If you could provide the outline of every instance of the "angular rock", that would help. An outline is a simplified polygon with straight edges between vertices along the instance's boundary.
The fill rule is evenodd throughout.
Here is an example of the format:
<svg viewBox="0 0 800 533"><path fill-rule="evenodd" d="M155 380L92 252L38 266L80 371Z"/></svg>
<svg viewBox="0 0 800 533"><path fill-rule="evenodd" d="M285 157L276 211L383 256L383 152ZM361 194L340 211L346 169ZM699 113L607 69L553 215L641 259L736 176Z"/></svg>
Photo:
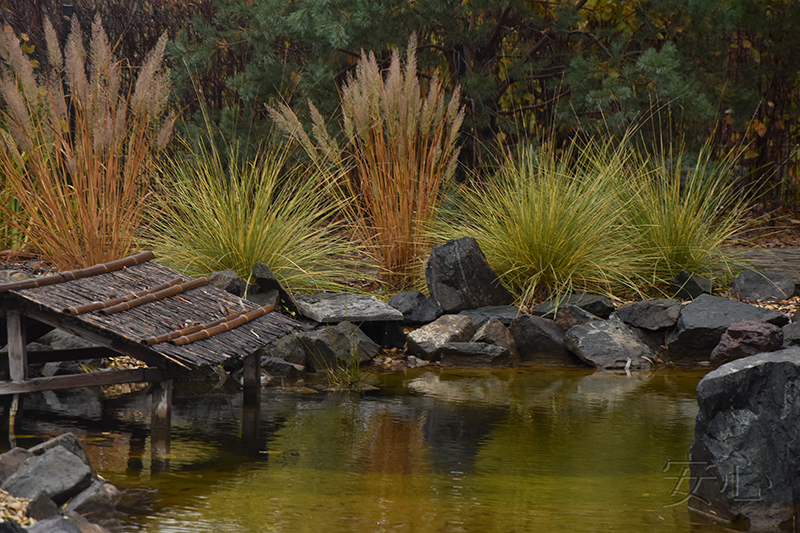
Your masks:
<svg viewBox="0 0 800 533"><path fill-rule="evenodd" d="M442 316L433 322L408 333L407 338L407 349L410 354L426 360L436 360L439 356L439 348L445 344L455 342L468 342L480 327L469 316L448 314Z"/></svg>
<svg viewBox="0 0 800 533"><path fill-rule="evenodd" d="M724 332L734 323L749 319L762 320L781 327L788 323L788 318L779 312L750 305L745 303L703 294L682 308L675 332L668 336L668 358L673 361L705 361L719 342Z"/></svg>
<svg viewBox="0 0 800 533"><path fill-rule="evenodd" d="M59 515L60 516L54 516L37 522L26 529L27 532L32 533L83 533L80 528L67 519Z"/></svg>
<svg viewBox="0 0 800 533"><path fill-rule="evenodd" d="M570 350L588 365L601 369L637 368L650 368L653 364L653 353L616 315L612 315L607 321L593 321L577 325L569 329L565 334L566 343Z"/></svg>
<svg viewBox="0 0 800 533"><path fill-rule="evenodd" d="M609 299L600 295L594 295L583 293L577 293L568 296L562 299L556 299L541 303L537 305L531 310L531 314L549 318L553 318L556 312L557 308L564 307L568 305L574 305L602 319L607 319L616 308Z"/></svg>
<svg viewBox="0 0 800 533"><path fill-rule="evenodd" d="M284 288L280 282L271 270L265 263L257 262L252 266L252 276L253 282L257 284L263 294L278 291L279 304L291 312L297 312L298 308L296 300L290 292Z"/></svg>
<svg viewBox="0 0 800 533"><path fill-rule="evenodd" d="M732 295L739 298L752 301L759 300L785 300L795 295L795 283L793 279L782 274L761 272L750 270L744 270L733 281L731 288Z"/></svg>
<svg viewBox="0 0 800 533"><path fill-rule="evenodd" d="M116 503L114 496L108 492L104 483L95 480L91 485L69 501L65 509L66 513L73 512L90 517L91 521L95 523L103 523L111 520L115 517L116 509L115 507Z"/></svg>
<svg viewBox="0 0 800 533"><path fill-rule="evenodd" d="M57 446L29 459L12 475L2 484L2 488L16 497L35 499L43 493L59 506L89 486L92 480L91 468L84 463L81 459L61 446Z"/></svg>
<svg viewBox="0 0 800 533"><path fill-rule="evenodd" d="M553 321L542 317L523 314L512 321L509 330L515 341L522 363L541 363L565 365L581 364L580 360L566 348L564 333Z"/></svg>
<svg viewBox="0 0 800 533"><path fill-rule="evenodd" d="M508 350L511 358L511 364L515 366L521 362L516 343L508 328L497 318L491 318L484 324L479 329L473 336L470 342L477 343L484 343L499 346Z"/></svg>
<svg viewBox="0 0 800 533"><path fill-rule="evenodd" d="M0 485L9 477L16 472L25 461L34 455L26 449L17 447L0 455Z"/></svg>
<svg viewBox="0 0 800 533"><path fill-rule="evenodd" d="M779 327L760 320L744 320L731 325L722 336L720 342L713 350L710 357L712 363L716 365L754 355L779 350L783 345L783 331Z"/></svg>
<svg viewBox="0 0 800 533"><path fill-rule="evenodd" d="M398 293L389 300L388 305L400 311L403 315L403 324L415 325L431 323L443 314L443 310L434 299L416 290Z"/></svg>
<svg viewBox="0 0 800 533"><path fill-rule="evenodd" d="M688 502L689 508L738 530L761 531L792 530L800 491L800 437L800 403L798 399L798 384L800 380L800 349L792 348L740 359L724 365L706 375L697 386L698 412L689 460L693 487Z"/></svg>
<svg viewBox="0 0 800 533"><path fill-rule="evenodd" d="M510 367L516 365L508 349L497 345L477 342L455 342L442 345L439 349L440 360L443 364L455 366L470 367Z"/></svg>
<svg viewBox="0 0 800 533"><path fill-rule="evenodd" d="M9 521L2 521L0 524L0 533L25 533L27 530L15 522Z"/></svg>
<svg viewBox="0 0 800 533"><path fill-rule="evenodd" d="M800 323L796 322L791 323L783 326L782 329L784 340L784 346L788 347L795 346L800 346Z"/></svg>
<svg viewBox="0 0 800 533"><path fill-rule="evenodd" d="M670 290L674 295L675 298L688 299L694 299L703 294L711 294L712 284L711 280L694 275L682 269L671 281Z"/></svg>
<svg viewBox="0 0 800 533"><path fill-rule="evenodd" d="M107 529L98 524L89 522L88 520L81 515L75 512L65 512L64 517L77 527L83 533L110 533L110 531L121 531L122 528L119 520L117 518L101 522L109 528Z"/></svg>
<svg viewBox="0 0 800 533"><path fill-rule="evenodd" d="M66 416L78 417L90 420L98 420L102 418L102 405L103 399L101 387L81 387L83 388L65 389L28 393L25 399L25 408L53 413Z"/></svg>
<svg viewBox="0 0 800 533"><path fill-rule="evenodd" d="M81 442L75 434L71 433L65 433L30 448L28 451L34 455L41 455L48 451L57 447L62 447L76 456L85 464L91 468L92 466L90 461Z"/></svg>
<svg viewBox="0 0 800 533"><path fill-rule="evenodd" d="M38 521L58 514L58 506L44 493L40 493L38 497L33 500L29 503L27 513L28 517Z"/></svg>
<svg viewBox="0 0 800 533"><path fill-rule="evenodd" d="M595 320L602 320L597 316L584 310L577 306L568 303L567 305L559 307L556 312L555 322L562 331L566 331L575 325L582 324Z"/></svg>
<svg viewBox="0 0 800 533"><path fill-rule="evenodd" d="M627 325L652 331L661 329L674 327L677 323L683 305L678 300L672 299L656 299L652 300L631 303L620 307L616 309L617 316Z"/></svg>
<svg viewBox="0 0 800 533"><path fill-rule="evenodd" d="M226 270L214 272L208 275L209 285L219 288L234 295L241 297L245 292L247 286L246 282L241 279L236 272L231 269L226 269Z"/></svg>
<svg viewBox="0 0 800 533"><path fill-rule="evenodd" d="M295 365L303 366L307 366L307 352L302 342L295 332L282 336L261 349L262 357L272 357L279 358Z"/></svg>
<svg viewBox="0 0 800 533"><path fill-rule="evenodd" d="M280 294L276 289L264 292L248 292L246 299L262 307L269 305L272 305L275 309L279 309L281 305Z"/></svg>
<svg viewBox="0 0 800 533"><path fill-rule="evenodd" d="M50 347L54 350L77 349L94 347L98 345L76 335L71 334L61 329L54 329L41 336L38 340L39 343Z"/></svg>
<svg viewBox="0 0 800 533"><path fill-rule="evenodd" d="M508 305L514 302L514 297L502 284L497 274L493 271L475 239L470 236L448 241L432 249L426 268L426 280L430 294L447 314L457 313L464 310L489 306Z"/></svg>
<svg viewBox="0 0 800 533"><path fill-rule="evenodd" d="M328 326L318 330L301 333L297 335L306 351L306 363L317 370L334 369L343 365L349 365L356 359L359 364L369 361L377 355L381 347L375 343L356 326L349 322L343 322L332 326Z"/></svg>
<svg viewBox="0 0 800 533"><path fill-rule="evenodd" d="M387 321L400 322L404 318L401 312L376 298L368 296L338 293L322 293L311 296L298 296L297 301L300 314L321 323L332 324L346 321L354 323Z"/></svg>
<svg viewBox="0 0 800 533"><path fill-rule="evenodd" d="M261 366L264 371L274 378L284 378L295 379L301 377L305 370L305 366L291 363L283 359L277 357L263 356L261 358Z"/></svg>
<svg viewBox="0 0 800 533"><path fill-rule="evenodd" d="M498 320L507 327L516 318L521 314L520 310L515 306L511 305L504 305L500 306L490 306L461 311L459 314L468 316L481 326L493 318Z"/></svg>

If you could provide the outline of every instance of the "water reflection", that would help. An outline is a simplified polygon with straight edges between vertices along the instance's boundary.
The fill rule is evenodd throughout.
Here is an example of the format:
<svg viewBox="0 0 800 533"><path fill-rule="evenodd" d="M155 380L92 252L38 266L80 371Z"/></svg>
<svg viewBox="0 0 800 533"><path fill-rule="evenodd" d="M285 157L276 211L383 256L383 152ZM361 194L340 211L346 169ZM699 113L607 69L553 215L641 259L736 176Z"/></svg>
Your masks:
<svg viewBox="0 0 800 533"><path fill-rule="evenodd" d="M701 373L666 371L628 376L573 369L531 368L488 372L436 371L371 376L379 390L365 395L289 392L266 389L257 410L243 409L241 393L187 393L176 388L174 395L171 472L153 473L148 463L150 439L140 414L149 412L145 393L104 404L102 420L65 423L64 419L26 411L21 432L37 436L30 441L69 430L81 435L98 470L112 482L130 489L124 504L130 515L125 530L150 532L455 531L689 531L690 525L684 505L672 506L674 482L662 472L667 460L685 460L691 439L696 409L694 390Z"/></svg>

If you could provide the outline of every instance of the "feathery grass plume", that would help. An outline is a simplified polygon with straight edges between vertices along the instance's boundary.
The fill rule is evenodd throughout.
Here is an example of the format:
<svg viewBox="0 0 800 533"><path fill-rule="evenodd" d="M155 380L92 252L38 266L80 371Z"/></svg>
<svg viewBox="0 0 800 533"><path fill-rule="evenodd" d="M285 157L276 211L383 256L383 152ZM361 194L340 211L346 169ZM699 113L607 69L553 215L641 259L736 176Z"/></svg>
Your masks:
<svg viewBox="0 0 800 533"><path fill-rule="evenodd" d="M162 67L164 36L139 75L123 73L124 66L115 59L99 17L94 20L89 54L85 49L79 25L74 18L63 61L53 27L45 28L50 68L40 67L36 79L32 62L21 54L19 41L9 27L4 29L0 51L8 66L0 75L0 94L7 106L0 118L5 133L1 137L0 162L4 199L0 207L0 216L25 236L25 246L44 255L58 268L77 268L115 259L130 254L145 223L145 200L148 193L154 154L171 128L172 116L165 117L170 80ZM146 94L137 94L137 109L131 110L131 92L124 88L126 78L149 88Z"/></svg>
<svg viewBox="0 0 800 533"><path fill-rule="evenodd" d="M430 80L426 95L422 92L416 72L416 35L409 39L405 68L401 66L399 54L395 51L387 74L382 73L373 54L362 53L354 76L349 76L341 94L341 101L346 147L340 151L336 141L328 133L322 117L311 104L313 141L304 131L295 114L285 105L270 109L270 114L278 126L300 143L320 168L344 169L346 177L342 191L349 202L349 221L353 225L354 237L369 246L370 254L380 269L383 279L394 288L406 287L421 280L423 260L431 245L430 232L440 201L441 189L454 175L458 157L457 136L465 113L459 107L460 94L458 87L448 102L442 85L436 76Z"/></svg>
<svg viewBox="0 0 800 533"><path fill-rule="evenodd" d="M514 161L507 161L505 166L485 183L474 188L464 187L439 230L440 237L449 238L466 235L476 238L491 265L522 302L583 290L610 294L612 289L621 287L635 288L640 259L635 254L631 237L620 230L623 208L612 185L624 171L629 158L624 149L609 143L590 142L582 147L572 143L559 152L550 144L541 147L525 146Z"/></svg>
<svg viewBox="0 0 800 533"><path fill-rule="evenodd" d="M255 160L244 161L235 146L231 147L223 163L222 155L205 143L193 148L188 146L185 154L168 157L162 167L155 199L155 221L149 232L150 246L169 264L192 275L205 275L213 271L233 269L244 279L250 278L253 263L266 263L283 285L294 291L313 292L342 287L336 283L355 274L343 257L355 248L342 238L337 224L328 218L340 209L329 193L330 184L323 178L299 167L288 168L286 146L267 144Z"/></svg>
<svg viewBox="0 0 800 533"><path fill-rule="evenodd" d="M638 151L632 161L635 172L631 172L627 180L619 183L618 193L626 206L624 213L625 226L635 233L637 252L640 256L650 258L649 271L643 273L651 284L667 281L682 269L705 277L728 269L728 262L731 251L723 246L728 239L745 229L747 224L745 215L750 206L753 196L740 189L733 177L733 167L737 157L735 153L729 153L718 162L711 159L711 145L709 141L696 157L691 157L670 144L648 158Z"/></svg>

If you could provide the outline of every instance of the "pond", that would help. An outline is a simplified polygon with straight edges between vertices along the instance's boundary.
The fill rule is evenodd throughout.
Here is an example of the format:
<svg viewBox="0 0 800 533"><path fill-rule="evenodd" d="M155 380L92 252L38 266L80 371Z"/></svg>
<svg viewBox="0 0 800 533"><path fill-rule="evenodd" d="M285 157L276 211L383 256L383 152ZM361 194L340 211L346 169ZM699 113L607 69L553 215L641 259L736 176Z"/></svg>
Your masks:
<svg viewBox="0 0 800 533"><path fill-rule="evenodd" d="M257 428L243 423L242 394L235 391L202 391L175 385L170 470L150 469L147 395L141 392L106 401L96 419L72 419L26 410L18 424L17 443L25 448L69 430L83 439L92 463L103 477L127 491L121 503L125 531L154 533L193 532L444 532L617 531L680 532L693 530L685 505L690 481L685 469L696 415L695 387L705 371L664 369L651 373L623 374L551 367L475 371L444 369L369 374L369 381L379 389L362 394L321 392L303 388L263 389Z"/></svg>

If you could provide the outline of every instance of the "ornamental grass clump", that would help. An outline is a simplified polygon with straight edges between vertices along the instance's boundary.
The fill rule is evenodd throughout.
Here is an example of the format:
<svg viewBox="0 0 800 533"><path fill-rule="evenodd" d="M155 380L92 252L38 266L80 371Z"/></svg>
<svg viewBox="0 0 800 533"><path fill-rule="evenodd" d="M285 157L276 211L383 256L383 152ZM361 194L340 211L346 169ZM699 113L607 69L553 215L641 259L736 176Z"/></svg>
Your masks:
<svg viewBox="0 0 800 533"><path fill-rule="evenodd" d="M344 169L346 178L339 189L347 200L349 221L356 240L365 244L384 281L395 289L411 286L421 280L423 261L431 246L430 231L437 214L442 188L454 175L458 157L457 137L464 115L459 106L459 91L458 87L448 102L442 85L435 75L429 82L424 95L417 76L416 37L409 39L405 68L401 67L399 55L395 50L387 74L381 72L374 55L362 53L354 76L349 76L341 92L342 126L346 143L343 150L327 131L323 118L311 103L314 142L305 132L293 111L285 104L270 110L273 120L303 146L320 168Z"/></svg>
<svg viewBox="0 0 800 533"><path fill-rule="evenodd" d="M340 208L330 192L330 183L312 172L287 164L287 148L278 144L267 144L255 159L245 160L234 146L224 158L210 144L201 144L182 153L165 159L154 198L155 219L147 240L164 262L191 275L197 276L231 268L244 279L249 279L255 262L265 263L284 286L293 291L312 292L337 288L344 279L356 277L352 269L353 264L344 257L358 248L345 242L333 218Z"/></svg>
<svg viewBox="0 0 800 533"><path fill-rule="evenodd" d="M0 177L3 186L0 217L17 231L15 244L42 254L58 269L78 268L119 258L130 254L145 223L145 211L154 153L164 147L171 133L173 120L166 112L170 88L169 77L161 65L167 36L162 36L141 67L135 70L116 60L98 16L93 23L89 51L85 49L79 24L75 18L63 55L53 28L48 24L45 29L48 65L41 65L26 55L11 28L5 27L0 38L0 53L6 64L0 75L0 94L5 105L0 118Z"/></svg>
<svg viewBox="0 0 800 533"><path fill-rule="evenodd" d="M584 146L570 145L559 152L550 145L523 148L515 160L510 161L483 185L464 188L440 230L442 237L472 236L477 239L490 264L523 303L576 291L588 291L610 294L613 289L635 287L641 259L635 255L634 242L629 232L622 231L621 224L624 208L612 186L624 171L630 157L623 148L615 148L611 143L601 144L591 142Z"/></svg>

